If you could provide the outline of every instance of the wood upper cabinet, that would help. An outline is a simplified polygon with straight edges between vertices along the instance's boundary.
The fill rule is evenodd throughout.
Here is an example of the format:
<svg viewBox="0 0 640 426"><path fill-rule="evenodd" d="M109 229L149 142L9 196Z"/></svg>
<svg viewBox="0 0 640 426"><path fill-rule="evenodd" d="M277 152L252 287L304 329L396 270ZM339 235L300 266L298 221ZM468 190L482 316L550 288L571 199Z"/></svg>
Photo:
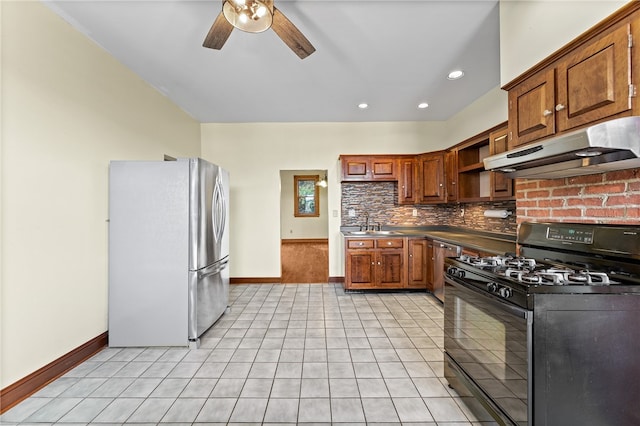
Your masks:
<svg viewBox="0 0 640 426"><path fill-rule="evenodd" d="M507 136L508 123L504 122L466 140L455 146L456 155L455 159L456 163L455 167L457 172L457 202L473 202L490 201L496 199L510 199L513 195L513 181L502 175L484 169L484 159L493 154L505 151L507 147Z"/></svg>
<svg viewBox="0 0 640 426"><path fill-rule="evenodd" d="M426 289L428 280L428 259L427 240L423 238L410 238L407 240L408 254L407 258L408 267L407 288Z"/></svg>
<svg viewBox="0 0 640 426"><path fill-rule="evenodd" d="M630 85L631 81L630 65L631 59L630 34L630 24L627 23L610 33L569 55L558 63L557 70L557 99L555 107L558 131L566 130L626 111L631 109Z"/></svg>
<svg viewBox="0 0 640 426"><path fill-rule="evenodd" d="M417 173L416 174L417 162L414 156L400 158L398 161L399 166L398 169L398 204L415 204L417 196L416 185L417 181L416 177Z"/></svg>
<svg viewBox="0 0 640 426"><path fill-rule="evenodd" d="M359 289L404 288L406 281L405 258L405 247L404 238L365 238L361 239L345 238L345 289Z"/></svg>
<svg viewBox="0 0 640 426"><path fill-rule="evenodd" d="M445 152L445 169L446 191L446 196L447 202L456 202L458 199L458 167L457 150L453 149Z"/></svg>
<svg viewBox="0 0 640 426"><path fill-rule="evenodd" d="M423 154L418 156L418 175L420 178L418 203L441 203L446 201L446 190L444 184L444 151Z"/></svg>
<svg viewBox="0 0 640 426"><path fill-rule="evenodd" d="M553 116L555 84L555 70L552 69L536 75L509 91L508 96L509 107L508 118L511 128L511 147L528 143L555 133L555 121Z"/></svg>
<svg viewBox="0 0 640 426"><path fill-rule="evenodd" d="M509 178L504 174L499 172L490 172L490 181L491 199L515 199L513 180ZM489 150L491 155L499 154L508 150L508 128L506 126L490 133L489 138Z"/></svg>
<svg viewBox="0 0 640 426"><path fill-rule="evenodd" d="M511 83L504 87L508 90L509 116L509 147L512 148L613 116L626 113L632 109L632 98L634 90L631 79L631 24L627 21L599 35L592 40L580 45L546 67L515 84Z"/></svg>
<svg viewBox="0 0 640 426"><path fill-rule="evenodd" d="M391 156L386 156L366 155L362 156L354 155L344 155L340 157L342 169L342 181L393 181L397 180L397 161L395 157Z"/></svg>

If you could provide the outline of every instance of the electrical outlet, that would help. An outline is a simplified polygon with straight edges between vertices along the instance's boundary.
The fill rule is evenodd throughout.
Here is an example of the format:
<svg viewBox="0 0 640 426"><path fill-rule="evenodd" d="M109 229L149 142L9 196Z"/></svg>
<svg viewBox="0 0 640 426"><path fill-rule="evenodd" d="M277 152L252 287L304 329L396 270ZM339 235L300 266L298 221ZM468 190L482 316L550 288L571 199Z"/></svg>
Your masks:
<svg viewBox="0 0 640 426"><path fill-rule="evenodd" d="M354 217L356 216L355 211L355 209L349 209L348 212L348 216L350 217Z"/></svg>
<svg viewBox="0 0 640 426"><path fill-rule="evenodd" d="M418 213L417 209L414 208L412 211L412 215L413 217L417 217Z"/></svg>
<svg viewBox="0 0 640 426"><path fill-rule="evenodd" d="M465 211L465 209L463 208L461 208L460 217L464 217Z"/></svg>

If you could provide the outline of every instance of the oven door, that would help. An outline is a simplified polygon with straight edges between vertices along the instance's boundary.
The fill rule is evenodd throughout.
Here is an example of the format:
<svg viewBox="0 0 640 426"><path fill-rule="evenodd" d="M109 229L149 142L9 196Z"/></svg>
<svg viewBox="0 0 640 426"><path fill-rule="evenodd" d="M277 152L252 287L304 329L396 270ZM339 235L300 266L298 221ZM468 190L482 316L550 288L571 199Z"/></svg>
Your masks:
<svg viewBox="0 0 640 426"><path fill-rule="evenodd" d="M446 275L445 280L444 326L445 376L452 387L461 392L460 384L464 385L493 416L502 425L533 425L531 418L530 399L532 382L531 378L532 354L531 347L533 315L531 311L518 307L465 283L465 279Z"/></svg>

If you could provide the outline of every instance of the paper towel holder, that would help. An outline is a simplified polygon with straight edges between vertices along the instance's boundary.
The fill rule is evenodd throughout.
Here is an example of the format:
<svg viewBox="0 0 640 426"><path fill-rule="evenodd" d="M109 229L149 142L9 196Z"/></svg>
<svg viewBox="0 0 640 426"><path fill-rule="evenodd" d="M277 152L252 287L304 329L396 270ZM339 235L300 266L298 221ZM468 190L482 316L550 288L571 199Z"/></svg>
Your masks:
<svg viewBox="0 0 640 426"><path fill-rule="evenodd" d="M504 219L513 214L511 211L507 210L495 210L489 209L491 210L486 210L484 211L484 215L485 217L496 218L500 218Z"/></svg>

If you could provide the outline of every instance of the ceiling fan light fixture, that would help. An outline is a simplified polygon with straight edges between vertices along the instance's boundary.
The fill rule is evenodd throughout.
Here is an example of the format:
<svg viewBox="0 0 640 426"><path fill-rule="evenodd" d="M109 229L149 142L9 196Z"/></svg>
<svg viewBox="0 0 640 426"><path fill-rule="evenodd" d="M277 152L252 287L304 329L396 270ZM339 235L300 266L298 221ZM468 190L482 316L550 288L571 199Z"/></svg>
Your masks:
<svg viewBox="0 0 640 426"><path fill-rule="evenodd" d="M245 32L258 33L265 31L271 27L273 20L273 0L226 0L223 5L223 14L227 21L234 27Z"/></svg>

